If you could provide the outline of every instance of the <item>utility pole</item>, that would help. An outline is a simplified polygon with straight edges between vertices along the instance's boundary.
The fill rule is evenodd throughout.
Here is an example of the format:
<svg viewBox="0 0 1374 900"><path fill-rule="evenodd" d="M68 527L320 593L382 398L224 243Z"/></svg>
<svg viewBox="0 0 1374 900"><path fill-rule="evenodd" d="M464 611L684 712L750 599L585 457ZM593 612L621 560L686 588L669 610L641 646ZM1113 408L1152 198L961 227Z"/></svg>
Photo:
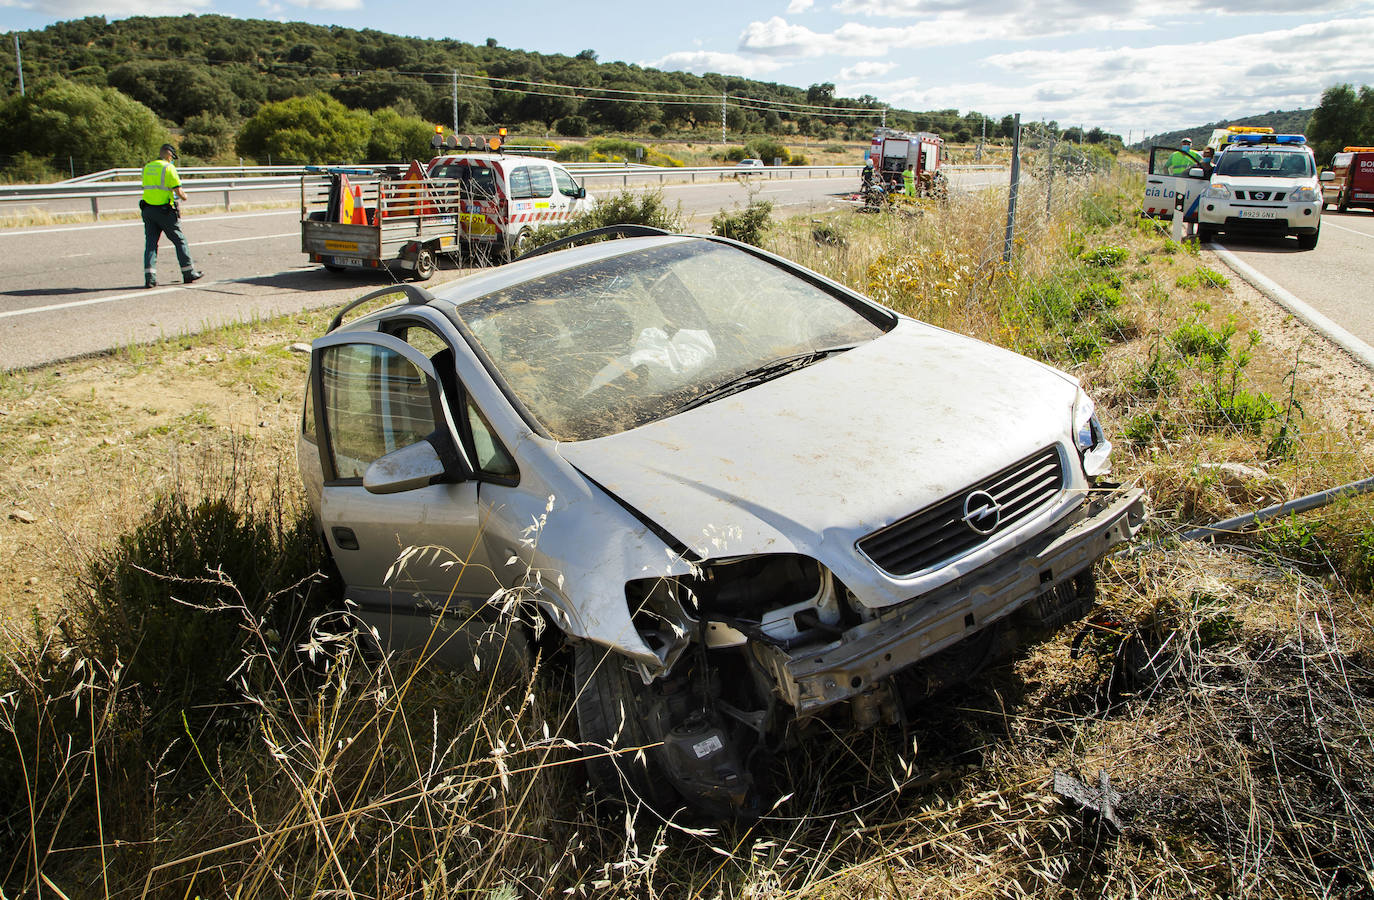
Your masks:
<svg viewBox="0 0 1374 900"><path fill-rule="evenodd" d="M1019 185L1019 147L1021 130L1020 123L1020 116L1018 112L1014 117L1009 199L1003 251L1003 262L1009 266L1012 258L1014 230L1016 208Z"/></svg>
<svg viewBox="0 0 1374 900"><path fill-rule="evenodd" d="M14 41L16 60L16 65L18 73L19 84L19 88L21 96L25 96L25 91L22 66L22 60L19 37L17 31L14 35Z"/></svg>
<svg viewBox="0 0 1374 900"><path fill-rule="evenodd" d="M456 137L459 130L458 95L457 90L457 74L456 70L452 72L452 102L453 132Z"/></svg>

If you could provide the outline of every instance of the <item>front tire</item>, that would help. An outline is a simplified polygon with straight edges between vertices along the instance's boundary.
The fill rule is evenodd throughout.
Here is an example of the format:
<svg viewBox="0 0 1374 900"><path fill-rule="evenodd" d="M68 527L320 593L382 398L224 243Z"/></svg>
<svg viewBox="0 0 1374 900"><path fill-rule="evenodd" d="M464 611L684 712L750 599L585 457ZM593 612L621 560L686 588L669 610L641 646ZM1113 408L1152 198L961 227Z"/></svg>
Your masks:
<svg viewBox="0 0 1374 900"><path fill-rule="evenodd" d="M622 798L631 807L638 801L667 814L682 804L680 796L668 783L667 774L659 763L657 744L661 743L663 736L654 725L657 719L650 710L645 686L631 675L621 655L595 644L585 642L575 645L574 662L577 720L582 741L591 745L586 765L592 787L605 796ZM607 752L641 747L651 748L632 752Z"/></svg>
<svg viewBox="0 0 1374 900"><path fill-rule="evenodd" d="M530 249L530 232L527 230L522 230L508 246L506 254L506 262L511 262L517 259Z"/></svg>
<svg viewBox="0 0 1374 900"><path fill-rule="evenodd" d="M1301 234L1297 236L1298 245L1300 250L1310 250L1315 249L1318 244L1320 229L1320 225L1315 233L1309 234Z"/></svg>
<svg viewBox="0 0 1374 900"><path fill-rule="evenodd" d="M1216 238L1217 232L1216 226L1200 224L1198 226L1197 235L1199 243L1213 242Z"/></svg>

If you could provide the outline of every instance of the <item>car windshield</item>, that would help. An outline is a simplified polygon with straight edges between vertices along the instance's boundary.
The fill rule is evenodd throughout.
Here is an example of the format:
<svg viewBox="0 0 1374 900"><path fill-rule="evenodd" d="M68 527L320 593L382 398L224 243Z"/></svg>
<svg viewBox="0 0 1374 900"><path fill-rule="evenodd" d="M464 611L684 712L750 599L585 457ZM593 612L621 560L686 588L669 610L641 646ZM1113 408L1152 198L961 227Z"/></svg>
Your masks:
<svg viewBox="0 0 1374 900"><path fill-rule="evenodd" d="M555 439L570 441L593 439L643 425L734 390L742 390L883 334L882 313L861 314L836 296L781 267L735 248L700 239L635 251L523 283L460 305L458 312L515 395Z"/></svg>
<svg viewBox="0 0 1374 900"><path fill-rule="evenodd" d="M1268 149L1239 149L1231 148L1223 154L1216 168L1216 174L1224 176L1287 177L1310 177L1313 173L1312 162L1306 153Z"/></svg>

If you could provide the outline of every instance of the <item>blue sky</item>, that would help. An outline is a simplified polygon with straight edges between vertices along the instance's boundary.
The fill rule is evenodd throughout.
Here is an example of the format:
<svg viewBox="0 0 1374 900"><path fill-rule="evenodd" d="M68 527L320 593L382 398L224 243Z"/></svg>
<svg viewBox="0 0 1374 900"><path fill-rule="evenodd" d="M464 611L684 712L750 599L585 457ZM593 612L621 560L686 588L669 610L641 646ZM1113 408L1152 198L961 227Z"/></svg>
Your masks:
<svg viewBox="0 0 1374 900"><path fill-rule="evenodd" d="M480 43L492 37L505 47L570 55L589 48L603 61L620 60L658 68L723 72L803 87L816 82L834 82L841 97L868 94L901 108L977 110L997 118L1008 113L1104 128L1132 138L1219 119L1315 105L1325 87L1335 83L1374 84L1374 0L836 0L652 3L599 0L575 6L550 0L496 4L398 4L384 0L0 0L0 30L25 30L80 16L174 15L200 13L313 22Z"/></svg>

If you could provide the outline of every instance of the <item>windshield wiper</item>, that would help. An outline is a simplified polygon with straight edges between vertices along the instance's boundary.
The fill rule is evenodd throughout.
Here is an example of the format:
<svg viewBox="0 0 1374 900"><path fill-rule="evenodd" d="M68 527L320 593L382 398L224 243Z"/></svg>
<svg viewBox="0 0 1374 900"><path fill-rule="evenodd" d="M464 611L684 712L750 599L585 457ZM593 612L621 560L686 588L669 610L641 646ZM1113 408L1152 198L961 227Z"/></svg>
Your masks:
<svg viewBox="0 0 1374 900"><path fill-rule="evenodd" d="M778 358L740 373L692 398L677 408L674 412L683 412L748 389L757 385L805 367L829 356L853 349L857 344L851 343L801 352Z"/></svg>

